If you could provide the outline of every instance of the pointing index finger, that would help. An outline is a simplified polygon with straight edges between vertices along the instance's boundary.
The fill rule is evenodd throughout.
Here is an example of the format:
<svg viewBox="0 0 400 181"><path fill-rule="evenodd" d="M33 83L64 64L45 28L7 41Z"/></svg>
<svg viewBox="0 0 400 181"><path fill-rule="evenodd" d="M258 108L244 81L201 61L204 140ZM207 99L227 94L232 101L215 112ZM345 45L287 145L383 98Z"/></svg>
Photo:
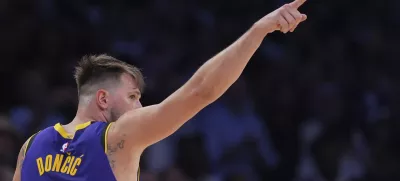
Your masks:
<svg viewBox="0 0 400 181"><path fill-rule="evenodd" d="M307 1L305 0L295 0L289 4L291 7L292 5L292 7L297 9L298 8L303 4L305 4L303 3Z"/></svg>

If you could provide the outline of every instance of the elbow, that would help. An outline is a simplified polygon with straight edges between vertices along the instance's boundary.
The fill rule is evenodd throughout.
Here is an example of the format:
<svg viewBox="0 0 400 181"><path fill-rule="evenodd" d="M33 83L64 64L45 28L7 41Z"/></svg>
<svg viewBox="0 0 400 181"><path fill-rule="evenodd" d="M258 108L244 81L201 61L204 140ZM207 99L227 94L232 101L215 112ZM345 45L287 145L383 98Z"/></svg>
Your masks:
<svg viewBox="0 0 400 181"><path fill-rule="evenodd" d="M219 98L223 93L224 92L221 88L220 84L218 80L209 81L205 81L204 78L202 79L195 79L198 81L192 81L183 89L188 90L190 90L187 92L191 92L189 94L191 100L195 100L197 102L202 103L209 104L213 102Z"/></svg>
<svg viewBox="0 0 400 181"><path fill-rule="evenodd" d="M213 102L219 98L217 97L221 97L220 96L213 88L205 87L200 87L198 88L193 90L192 92L192 96L193 96L195 100L197 100L206 104L209 104Z"/></svg>

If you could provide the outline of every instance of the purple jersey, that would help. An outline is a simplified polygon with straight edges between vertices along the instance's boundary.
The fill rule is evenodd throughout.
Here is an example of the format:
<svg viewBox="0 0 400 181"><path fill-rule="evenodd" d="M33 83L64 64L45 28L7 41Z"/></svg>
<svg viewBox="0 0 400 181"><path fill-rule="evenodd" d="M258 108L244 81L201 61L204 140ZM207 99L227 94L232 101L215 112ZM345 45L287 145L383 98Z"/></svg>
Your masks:
<svg viewBox="0 0 400 181"><path fill-rule="evenodd" d="M60 124L47 128L31 137L28 141L25 158L21 171L21 181L107 181L116 181L105 152L105 140L107 129L109 124L102 122L87 122L76 127L76 132L73 137L67 134L67 133Z"/></svg>

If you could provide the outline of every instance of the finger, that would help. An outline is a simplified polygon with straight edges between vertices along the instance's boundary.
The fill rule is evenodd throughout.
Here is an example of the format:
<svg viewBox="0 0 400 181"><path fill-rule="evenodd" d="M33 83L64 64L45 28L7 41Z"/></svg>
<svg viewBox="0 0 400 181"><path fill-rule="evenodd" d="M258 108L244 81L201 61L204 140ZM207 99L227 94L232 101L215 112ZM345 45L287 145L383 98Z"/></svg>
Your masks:
<svg viewBox="0 0 400 181"><path fill-rule="evenodd" d="M290 29L290 32L294 32L297 27L299 23L298 23Z"/></svg>
<svg viewBox="0 0 400 181"><path fill-rule="evenodd" d="M294 31L297 27L299 23L297 23L297 24L293 26L290 30L290 32L294 32Z"/></svg>
<svg viewBox="0 0 400 181"><path fill-rule="evenodd" d="M289 8L288 11L293 18L295 22L294 23L291 27L290 30L290 32L293 32L298 25L301 21L302 20L302 16L300 12L298 10L291 8Z"/></svg>
<svg viewBox="0 0 400 181"><path fill-rule="evenodd" d="M279 16L278 22L280 26L280 31L284 33L288 33L287 32L289 29L289 25L285 18L281 15L282 16Z"/></svg>
<svg viewBox="0 0 400 181"><path fill-rule="evenodd" d="M288 32L293 26L297 25L295 24L297 23L295 18L291 15L289 11L284 11L283 10L282 15L288 24Z"/></svg>
<svg viewBox="0 0 400 181"><path fill-rule="evenodd" d="M302 15L301 22L305 21L307 19L307 15L303 14L300 15Z"/></svg>
<svg viewBox="0 0 400 181"><path fill-rule="evenodd" d="M303 4L307 1L305 0L295 0L292 2L288 4L293 8L297 9Z"/></svg>
<svg viewBox="0 0 400 181"><path fill-rule="evenodd" d="M290 32L294 32L294 31L300 23L306 20L307 18L308 17L304 14L299 15L301 16L301 18L299 22L292 28L291 28Z"/></svg>

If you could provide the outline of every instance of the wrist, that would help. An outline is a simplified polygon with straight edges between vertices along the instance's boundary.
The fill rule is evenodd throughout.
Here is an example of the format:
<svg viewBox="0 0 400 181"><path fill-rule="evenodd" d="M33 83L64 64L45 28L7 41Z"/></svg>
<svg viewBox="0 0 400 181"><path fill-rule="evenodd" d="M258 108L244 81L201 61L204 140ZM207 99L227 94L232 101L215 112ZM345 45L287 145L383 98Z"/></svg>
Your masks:
<svg viewBox="0 0 400 181"><path fill-rule="evenodd" d="M265 24L259 22L255 22L257 23L254 23L250 30L250 31L254 33L265 37L268 34L272 32L273 32L272 28L265 27Z"/></svg>

